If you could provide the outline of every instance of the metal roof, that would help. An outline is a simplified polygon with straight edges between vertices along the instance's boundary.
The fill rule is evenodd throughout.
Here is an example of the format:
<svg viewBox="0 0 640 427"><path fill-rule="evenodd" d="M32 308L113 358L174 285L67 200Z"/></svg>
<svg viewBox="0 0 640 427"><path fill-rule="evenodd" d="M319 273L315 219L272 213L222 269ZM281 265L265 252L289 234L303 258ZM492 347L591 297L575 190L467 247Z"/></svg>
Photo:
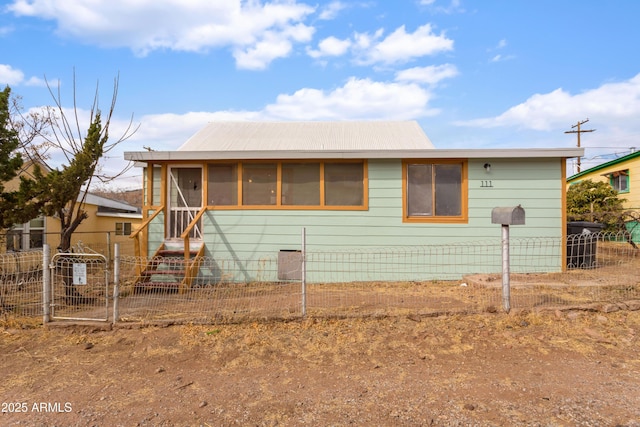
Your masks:
<svg viewBox="0 0 640 427"><path fill-rule="evenodd" d="M341 122L214 122L210 123L186 141L177 151L304 151L381 149L385 150L408 149L434 149L433 145L416 121L343 121Z"/></svg>
<svg viewBox="0 0 640 427"><path fill-rule="evenodd" d="M85 203L107 208L116 209L128 212L129 213L137 213L138 208L129 204L104 197L89 193L86 193ZM82 201L82 199L85 193L81 192L78 197L78 202Z"/></svg>
<svg viewBox="0 0 640 427"><path fill-rule="evenodd" d="M477 158L578 157L584 154L583 148L486 149L436 149L416 121L336 121L330 122L212 122L189 139L177 151L150 151L124 152L124 159L139 162L214 160L283 159L348 159L403 158Z"/></svg>

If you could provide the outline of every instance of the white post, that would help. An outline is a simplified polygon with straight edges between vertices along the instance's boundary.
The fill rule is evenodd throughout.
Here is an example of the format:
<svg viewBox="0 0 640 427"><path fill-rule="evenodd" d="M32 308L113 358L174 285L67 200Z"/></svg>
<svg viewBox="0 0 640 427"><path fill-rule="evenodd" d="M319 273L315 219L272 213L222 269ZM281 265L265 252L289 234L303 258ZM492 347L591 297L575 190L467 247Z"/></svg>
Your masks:
<svg viewBox="0 0 640 427"><path fill-rule="evenodd" d="M119 243L114 243L114 251L115 255L114 262L114 279L113 302L113 326L117 323L119 316L119 288L120 266L120 248Z"/></svg>
<svg viewBox="0 0 640 427"><path fill-rule="evenodd" d="M42 266L43 270L43 314L43 323L45 324L50 321L50 311L51 289L51 284L50 255L50 250L48 244L43 244L43 262Z"/></svg>
<svg viewBox="0 0 640 427"><path fill-rule="evenodd" d="M301 281L302 303L302 317L306 317L306 230L304 226L302 229L302 239L301 262Z"/></svg>
<svg viewBox="0 0 640 427"><path fill-rule="evenodd" d="M502 224L502 292L503 306L506 313L510 313L510 274L509 267L510 269L509 248L509 225Z"/></svg>

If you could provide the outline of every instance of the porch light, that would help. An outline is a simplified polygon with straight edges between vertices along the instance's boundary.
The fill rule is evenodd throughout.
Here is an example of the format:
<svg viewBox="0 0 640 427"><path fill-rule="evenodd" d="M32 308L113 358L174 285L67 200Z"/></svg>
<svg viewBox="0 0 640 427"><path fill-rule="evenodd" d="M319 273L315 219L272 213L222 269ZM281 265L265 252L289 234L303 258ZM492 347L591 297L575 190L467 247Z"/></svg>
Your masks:
<svg viewBox="0 0 640 427"><path fill-rule="evenodd" d="M485 171L488 173L491 171L491 164L489 163L485 163L484 166Z"/></svg>

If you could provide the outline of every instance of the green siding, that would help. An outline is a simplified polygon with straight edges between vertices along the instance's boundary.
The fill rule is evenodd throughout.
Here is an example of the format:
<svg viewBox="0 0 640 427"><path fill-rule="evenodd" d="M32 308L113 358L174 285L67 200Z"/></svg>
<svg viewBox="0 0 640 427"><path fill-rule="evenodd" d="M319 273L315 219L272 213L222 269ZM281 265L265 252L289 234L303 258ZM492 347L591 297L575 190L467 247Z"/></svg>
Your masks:
<svg viewBox="0 0 640 427"><path fill-rule="evenodd" d="M160 205L161 197L161 167L154 167L153 182L153 192L152 196L153 198L151 205Z"/></svg>
<svg viewBox="0 0 640 427"><path fill-rule="evenodd" d="M165 234L164 219L164 213L160 213L157 217L152 220L148 227L148 256L153 256L158 247L163 243ZM155 211L151 210L147 214L152 215Z"/></svg>
<svg viewBox="0 0 640 427"><path fill-rule="evenodd" d="M368 211L260 210L231 210L209 211L203 218L204 237L208 255L221 264L258 263L274 259L280 250L301 249L301 229L306 228L308 252L348 251L378 248L378 253L428 245L450 245L476 241L499 242L502 226L491 223L491 212L494 207L522 205L526 213L526 225L510 227L512 238L562 237L562 199L563 186L560 159L488 159L468 161L468 208L469 220L467 224L417 223L402 223L402 163L400 159L387 160L369 160L369 207ZM411 273L407 280L415 280L442 275L477 273L464 267L474 263L475 254L462 255L447 269L430 274L419 267L430 263L416 255L408 255ZM372 249L356 263L370 264L370 268L361 268L378 278L355 276L348 280L397 280L406 273L389 266L389 271L375 271L376 257ZM329 281L334 273L329 271L315 271L311 268L312 281ZM238 280L247 280L252 269L246 266ZM276 271L272 267L270 273L261 275L276 281ZM557 270L561 268L561 254L557 248ZM490 174L484 170L483 164L488 162L492 164ZM499 272L500 261L492 258Z"/></svg>

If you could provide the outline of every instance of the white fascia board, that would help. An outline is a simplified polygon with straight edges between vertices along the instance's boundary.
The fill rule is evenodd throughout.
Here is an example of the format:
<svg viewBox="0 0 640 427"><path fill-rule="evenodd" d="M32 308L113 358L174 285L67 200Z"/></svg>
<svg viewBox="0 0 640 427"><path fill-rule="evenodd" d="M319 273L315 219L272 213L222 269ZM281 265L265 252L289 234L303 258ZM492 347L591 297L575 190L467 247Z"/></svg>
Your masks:
<svg viewBox="0 0 640 427"><path fill-rule="evenodd" d="M96 216L101 217L123 218L130 219L142 219L142 214L140 213L118 213L100 212L96 212Z"/></svg>
<svg viewBox="0 0 640 427"><path fill-rule="evenodd" d="M208 160L237 160L292 159L362 159L423 158L461 158L465 159L492 158L564 158L583 157L585 148L525 148L521 149L439 149L417 150L390 150L322 151L230 151L161 151L124 152L125 160L140 162L154 162Z"/></svg>

